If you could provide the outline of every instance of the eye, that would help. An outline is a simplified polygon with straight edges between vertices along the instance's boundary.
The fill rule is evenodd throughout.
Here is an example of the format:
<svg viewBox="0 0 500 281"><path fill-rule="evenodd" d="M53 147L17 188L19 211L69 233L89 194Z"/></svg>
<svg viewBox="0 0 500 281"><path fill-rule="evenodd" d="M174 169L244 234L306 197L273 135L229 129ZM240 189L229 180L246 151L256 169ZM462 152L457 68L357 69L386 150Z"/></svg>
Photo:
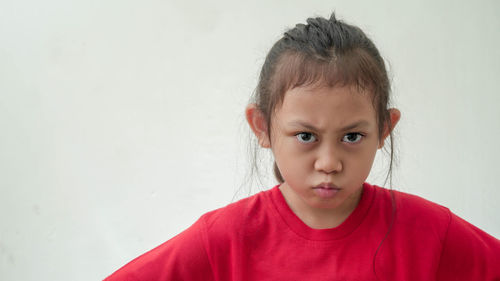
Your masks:
<svg viewBox="0 0 500 281"><path fill-rule="evenodd" d="M357 143L361 140L364 135L363 135L360 133L347 133L342 139L343 142L350 143Z"/></svg>
<svg viewBox="0 0 500 281"><path fill-rule="evenodd" d="M302 132L295 135L299 141L299 142L306 143L311 143L317 140L316 139L316 138L312 133Z"/></svg>

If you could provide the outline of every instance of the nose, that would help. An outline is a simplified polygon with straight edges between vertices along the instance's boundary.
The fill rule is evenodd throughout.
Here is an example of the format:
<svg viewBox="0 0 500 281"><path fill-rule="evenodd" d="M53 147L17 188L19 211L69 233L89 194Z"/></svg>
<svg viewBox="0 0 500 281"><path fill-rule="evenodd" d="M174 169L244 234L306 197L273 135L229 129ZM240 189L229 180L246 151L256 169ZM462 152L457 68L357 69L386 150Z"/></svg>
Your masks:
<svg viewBox="0 0 500 281"><path fill-rule="evenodd" d="M326 149L320 150L314 165L314 168L318 171L328 174L341 172L343 168L343 164L341 158L339 154L335 152L333 148Z"/></svg>

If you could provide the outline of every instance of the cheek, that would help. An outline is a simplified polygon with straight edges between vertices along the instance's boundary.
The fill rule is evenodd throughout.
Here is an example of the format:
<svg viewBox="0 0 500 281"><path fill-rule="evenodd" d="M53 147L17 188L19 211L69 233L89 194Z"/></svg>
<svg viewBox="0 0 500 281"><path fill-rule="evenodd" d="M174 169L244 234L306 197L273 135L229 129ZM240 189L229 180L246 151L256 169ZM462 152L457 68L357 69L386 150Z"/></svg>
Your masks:
<svg viewBox="0 0 500 281"><path fill-rule="evenodd" d="M376 144L372 147L367 148L361 155L360 154L359 161L360 169L363 169L365 173L369 173L371 169L377 150Z"/></svg>
<svg viewBox="0 0 500 281"><path fill-rule="evenodd" d="M275 157L283 159L294 159L298 157L304 157L304 151L297 143L294 136L284 136L282 135L274 139L273 144L273 152Z"/></svg>
<svg viewBox="0 0 500 281"><path fill-rule="evenodd" d="M299 146L291 140L286 140L282 141L280 146L276 146L273 152L274 156L279 168L282 175L290 179L295 178L303 178L303 175L309 172L313 166L313 155L303 148Z"/></svg>
<svg viewBox="0 0 500 281"><path fill-rule="evenodd" d="M378 143L375 142L371 143L365 143L365 144L361 149L357 150L353 150L349 152L351 156L347 158L349 163L351 167L357 167L357 169L370 169L374 160L376 152L377 152L377 144Z"/></svg>

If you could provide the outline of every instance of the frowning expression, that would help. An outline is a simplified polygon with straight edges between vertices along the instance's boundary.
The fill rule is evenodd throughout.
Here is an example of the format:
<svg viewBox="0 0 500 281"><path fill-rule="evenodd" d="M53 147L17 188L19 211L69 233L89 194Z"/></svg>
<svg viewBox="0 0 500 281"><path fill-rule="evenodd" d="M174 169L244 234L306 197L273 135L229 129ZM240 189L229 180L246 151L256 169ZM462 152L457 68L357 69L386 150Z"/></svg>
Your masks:
<svg viewBox="0 0 500 281"><path fill-rule="evenodd" d="M356 204L360 196L363 183L368 176L377 150L380 145L376 113L372 104L372 95L368 92L361 92L353 87L318 87L307 86L295 88L286 92L283 103L276 111L271 121L271 147L277 165L285 181L280 188L284 194L291 207L297 209L333 209L348 208L352 204Z"/></svg>

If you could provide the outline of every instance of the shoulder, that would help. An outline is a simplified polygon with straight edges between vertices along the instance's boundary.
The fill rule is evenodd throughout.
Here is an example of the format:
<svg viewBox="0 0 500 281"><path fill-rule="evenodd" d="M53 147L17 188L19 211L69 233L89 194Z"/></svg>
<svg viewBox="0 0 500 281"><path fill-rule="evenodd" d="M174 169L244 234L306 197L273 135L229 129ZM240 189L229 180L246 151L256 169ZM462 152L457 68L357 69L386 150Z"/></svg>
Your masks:
<svg viewBox="0 0 500 281"><path fill-rule="evenodd" d="M386 219L388 224L394 223L395 234L420 242L432 245L433 251L439 251L446 235L449 222L451 217L451 213L449 209L419 196L400 191L373 186L376 191L376 195L374 201L376 208L380 209Z"/></svg>
<svg viewBox="0 0 500 281"><path fill-rule="evenodd" d="M496 266L500 263L500 241L451 212L448 208L418 196L407 193L374 186L379 203L386 207L390 205L393 197L395 203L396 217L395 227L399 233L405 233L407 239L417 238L417 245L424 245L431 252L434 245L438 247L440 256L437 274L439 280L483 280L499 280L500 276L500 267Z"/></svg>
<svg viewBox="0 0 500 281"><path fill-rule="evenodd" d="M459 276L465 280L500 280L500 274L500 241L482 230L452 213L448 226L444 242L439 266L438 277L442 280L450 280L446 277L455 277Z"/></svg>
<svg viewBox="0 0 500 281"><path fill-rule="evenodd" d="M268 215L269 199L269 194L271 190L262 191L252 196L245 198L221 208L212 211L205 214L201 217L206 233L211 235L224 234L235 234L249 228L260 225L262 220Z"/></svg>
<svg viewBox="0 0 500 281"><path fill-rule="evenodd" d="M449 209L441 205L416 195L400 191L388 189L376 186L372 186L377 190L378 201L383 201L385 205L392 205L393 200L394 201L399 223L410 224L417 226L431 225L438 226L438 227L442 233L449 223L451 217L451 213Z"/></svg>
<svg viewBox="0 0 500 281"><path fill-rule="evenodd" d="M202 222L200 219L187 229L162 244L134 259L105 279L106 281L123 280L137 281L154 280L211 280L212 271L205 248L202 242L201 231Z"/></svg>
<svg viewBox="0 0 500 281"><path fill-rule="evenodd" d="M224 249L231 243L227 243L243 231L242 226L247 227L263 209L266 192L261 192L252 196L204 214L193 224L188 228L164 243L133 260L107 278L106 281L119 280L212 280L208 277L213 276L211 254L219 249ZM252 216L252 220L247 219Z"/></svg>
<svg viewBox="0 0 500 281"><path fill-rule="evenodd" d="M231 245L230 241L247 234L248 229L258 225L260 220L264 216L268 190L257 194L204 214L190 227L159 246L133 260L104 280L134 280L212 280L213 272L213 256L218 255Z"/></svg>

